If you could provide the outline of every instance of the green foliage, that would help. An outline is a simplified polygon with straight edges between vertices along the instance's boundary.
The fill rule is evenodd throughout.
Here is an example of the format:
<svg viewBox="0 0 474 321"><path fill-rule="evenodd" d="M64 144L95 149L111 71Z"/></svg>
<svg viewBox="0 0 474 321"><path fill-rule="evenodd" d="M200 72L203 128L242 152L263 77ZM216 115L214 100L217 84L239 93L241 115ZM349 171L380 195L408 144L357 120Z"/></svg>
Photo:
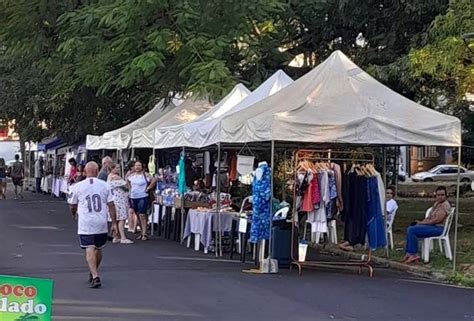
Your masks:
<svg viewBox="0 0 474 321"><path fill-rule="evenodd" d="M442 83L446 94L451 98L458 101L463 100L466 92L474 92L474 64L472 51L468 50L467 45L474 51L474 42L466 45L461 37L463 33L471 32L474 30L473 7L472 2L468 0L460 0L456 1L452 1L446 14L438 16L433 22L429 31L426 45L420 48L414 49L410 52L410 66L413 72L413 76L417 78L422 77L429 77L438 82Z"/></svg>
<svg viewBox="0 0 474 321"><path fill-rule="evenodd" d="M42 129L41 124L49 122L50 117L46 111L47 107L47 100L45 97L47 82L36 68L29 67L25 65L17 65L12 63L0 55L0 119L15 120L15 129L23 140L35 140L44 136L48 133Z"/></svg>
<svg viewBox="0 0 474 321"><path fill-rule="evenodd" d="M457 13L436 18L447 11L448 0L422 1L411 0L365 1L331 0L197 0L135 0L52 0L2 0L0 4L0 40L2 51L0 83L2 106L0 117L7 119L27 118L18 122L25 137L39 139L46 134L57 133L70 140L83 139L86 133L97 134L123 125L152 107L159 98L179 93L190 93L216 100L224 95L239 81L254 89L277 69L283 68L296 78L302 75L336 49L341 49L364 68L370 67L372 74L400 93L433 107L439 107L439 94L443 92L446 97L459 97L462 90L469 87L470 74L466 67L458 30L470 27L464 23L459 26L452 22L461 19ZM428 58L448 48L455 58L428 62ZM300 53L304 56L304 68L289 67L288 63ZM467 0L462 0L463 8L462 18L468 16ZM462 79L462 84L452 91L452 79ZM364 38L363 46L355 42L360 32ZM47 126L47 131L37 129L42 120ZM450 111L458 116L456 104ZM448 80L449 88L441 86ZM451 5L452 12L460 11ZM27 79L26 86L20 86Z"/></svg>
<svg viewBox="0 0 474 321"><path fill-rule="evenodd" d="M425 96L432 96L432 102L431 106L444 112L452 114L462 119L465 131L463 135L463 144L474 146L474 115L468 108L471 103L465 100L466 93L474 93L474 42L465 43L462 38L462 34L474 31L473 6L470 0L451 1L448 10L434 20L430 27L425 45L411 50L408 63L412 78L417 79L422 85L421 89ZM468 150L464 153L463 162L471 164L474 160L474 150Z"/></svg>
<svg viewBox="0 0 474 321"><path fill-rule="evenodd" d="M457 273L453 275L449 278L450 283L470 287L474 287L474 279L472 276L468 276L461 273Z"/></svg>

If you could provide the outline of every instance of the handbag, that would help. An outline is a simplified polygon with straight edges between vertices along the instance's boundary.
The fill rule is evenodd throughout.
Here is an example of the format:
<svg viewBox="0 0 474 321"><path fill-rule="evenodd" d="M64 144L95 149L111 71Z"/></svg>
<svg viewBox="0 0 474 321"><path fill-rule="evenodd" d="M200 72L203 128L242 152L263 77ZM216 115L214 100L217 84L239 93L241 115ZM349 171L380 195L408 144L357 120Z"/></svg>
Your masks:
<svg viewBox="0 0 474 321"><path fill-rule="evenodd" d="M154 203L155 199L155 194L153 190L149 190L148 193L148 201L149 205L152 205ZM145 172L144 174L143 173L144 177L144 178L147 184L147 188L146 186L147 189L149 185L149 182L147 178Z"/></svg>

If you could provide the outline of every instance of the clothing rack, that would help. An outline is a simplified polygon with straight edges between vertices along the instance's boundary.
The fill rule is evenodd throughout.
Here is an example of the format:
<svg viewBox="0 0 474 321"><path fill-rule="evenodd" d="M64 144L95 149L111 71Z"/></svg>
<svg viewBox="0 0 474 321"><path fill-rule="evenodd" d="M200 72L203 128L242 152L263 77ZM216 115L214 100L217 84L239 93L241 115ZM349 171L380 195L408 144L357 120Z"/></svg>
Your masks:
<svg viewBox="0 0 474 321"><path fill-rule="evenodd" d="M296 194L296 185L293 189L293 201L295 205L293 207L292 224L291 253L292 262L290 266L290 272L295 265L297 267L300 275L302 274L302 269L305 268L330 267L359 267L359 275L363 268L367 268L371 278L374 274L374 270L371 264L372 256L372 252L369 246L367 255L363 255L360 261L352 260L340 262L326 261L308 261L302 262L298 261L298 253L295 253L295 246L297 246L299 242L299 237L298 232L299 226L296 204L297 195ZM374 164L374 153L358 151L334 151L330 149L325 150L309 149L300 149L294 152L294 169L295 185L298 180L298 173L297 169L300 162L305 161L340 161L358 163L367 163Z"/></svg>

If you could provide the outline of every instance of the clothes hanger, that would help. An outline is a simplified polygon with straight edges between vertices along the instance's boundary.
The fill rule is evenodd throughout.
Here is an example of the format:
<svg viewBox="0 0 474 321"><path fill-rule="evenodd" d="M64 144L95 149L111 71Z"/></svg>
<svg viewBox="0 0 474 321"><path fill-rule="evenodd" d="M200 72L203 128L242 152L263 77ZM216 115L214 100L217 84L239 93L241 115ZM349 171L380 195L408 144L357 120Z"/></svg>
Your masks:
<svg viewBox="0 0 474 321"><path fill-rule="evenodd" d="M301 161L298 165L297 167L297 171L305 170L304 165L305 161Z"/></svg>
<svg viewBox="0 0 474 321"><path fill-rule="evenodd" d="M373 164L369 163L371 164L368 164L369 171L370 171L373 176L376 176L377 174L377 172Z"/></svg>

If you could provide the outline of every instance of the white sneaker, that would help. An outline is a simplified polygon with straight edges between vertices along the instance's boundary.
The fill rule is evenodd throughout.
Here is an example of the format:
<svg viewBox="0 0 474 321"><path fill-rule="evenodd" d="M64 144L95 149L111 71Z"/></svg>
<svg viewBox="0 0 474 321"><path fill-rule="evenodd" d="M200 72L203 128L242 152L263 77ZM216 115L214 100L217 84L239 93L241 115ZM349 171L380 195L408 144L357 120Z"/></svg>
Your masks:
<svg viewBox="0 0 474 321"><path fill-rule="evenodd" d="M115 244L120 243L121 243L121 239L117 238L117 239L114 238L112 242Z"/></svg>
<svg viewBox="0 0 474 321"><path fill-rule="evenodd" d="M120 240L120 243L123 244L131 244L135 243L131 240L127 239Z"/></svg>

